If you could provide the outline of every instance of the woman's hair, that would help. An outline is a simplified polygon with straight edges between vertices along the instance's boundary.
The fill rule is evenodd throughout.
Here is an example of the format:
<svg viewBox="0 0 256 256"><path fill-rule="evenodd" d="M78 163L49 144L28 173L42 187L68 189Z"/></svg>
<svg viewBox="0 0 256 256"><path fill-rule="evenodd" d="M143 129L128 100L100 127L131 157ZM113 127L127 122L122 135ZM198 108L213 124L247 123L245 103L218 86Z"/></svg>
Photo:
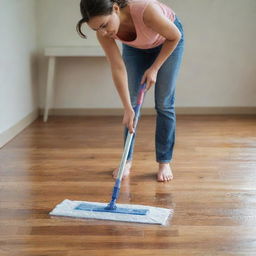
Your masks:
<svg viewBox="0 0 256 256"><path fill-rule="evenodd" d="M81 28L83 24L84 23L88 22L92 17L104 15L108 15L112 13L114 3L118 4L119 8L123 8L127 5L128 1L129 0L81 0L80 5L80 11L83 18L77 23L76 28L77 31L79 35L83 38L87 38L86 35L82 33Z"/></svg>

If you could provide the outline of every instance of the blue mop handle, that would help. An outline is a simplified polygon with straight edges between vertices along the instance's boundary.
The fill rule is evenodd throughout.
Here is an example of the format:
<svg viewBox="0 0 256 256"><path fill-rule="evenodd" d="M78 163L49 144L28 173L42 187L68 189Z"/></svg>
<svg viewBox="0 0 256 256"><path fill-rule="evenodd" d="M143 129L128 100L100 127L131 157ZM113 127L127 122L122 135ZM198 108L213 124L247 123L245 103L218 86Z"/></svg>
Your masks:
<svg viewBox="0 0 256 256"><path fill-rule="evenodd" d="M125 146L121 162L119 169L118 175L117 176L117 180L122 180L123 173L127 159L131 144L132 139L134 135L134 133L132 133L128 132L125 144ZM136 131L137 126L140 112L143 101L145 95L146 87L146 83L142 84L144 85L141 85L137 99L137 103L134 109L135 114L134 121L134 131ZM120 188L120 184L119 182L119 186Z"/></svg>
<svg viewBox="0 0 256 256"><path fill-rule="evenodd" d="M128 134L126 138L125 146L122 157L117 177L115 184L113 189L112 198L108 207L111 209L115 209L115 203L119 195L119 194L121 183L122 178L124 170L131 144L132 139L134 135L134 133L132 133L128 132ZM134 131L136 131L137 126L140 112L144 98L146 91L146 83L145 83L140 87L139 94L137 99L137 103L134 109L135 113L134 122Z"/></svg>

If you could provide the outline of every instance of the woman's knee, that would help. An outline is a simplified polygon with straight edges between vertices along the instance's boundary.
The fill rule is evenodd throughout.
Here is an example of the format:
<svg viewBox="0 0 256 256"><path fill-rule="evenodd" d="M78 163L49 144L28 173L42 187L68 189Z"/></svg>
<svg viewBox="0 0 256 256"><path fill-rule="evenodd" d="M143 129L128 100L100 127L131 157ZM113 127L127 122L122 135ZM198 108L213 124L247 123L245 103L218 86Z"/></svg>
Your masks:
<svg viewBox="0 0 256 256"><path fill-rule="evenodd" d="M161 115L167 116L167 117L171 118L175 116L175 108L174 104L163 105L161 104L156 104L155 107L156 112Z"/></svg>

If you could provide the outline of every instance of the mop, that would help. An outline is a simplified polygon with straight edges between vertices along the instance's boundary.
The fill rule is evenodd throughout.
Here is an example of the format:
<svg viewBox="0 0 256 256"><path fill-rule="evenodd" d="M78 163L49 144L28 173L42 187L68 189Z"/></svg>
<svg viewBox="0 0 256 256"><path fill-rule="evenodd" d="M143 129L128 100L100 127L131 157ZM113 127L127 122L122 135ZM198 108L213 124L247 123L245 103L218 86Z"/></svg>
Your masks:
<svg viewBox="0 0 256 256"><path fill-rule="evenodd" d="M130 148L131 143L134 133L128 132L122 157L117 176L113 189L111 201L108 204L104 203L81 201L73 201L66 199L59 204L49 213L50 215L83 218L87 218L107 220L130 222L144 223L151 224L159 224L164 225L166 222L169 216L173 214L173 210L171 209L162 208L149 206L129 204L117 204L116 202L118 198L120 190L122 177ZM134 130L136 130L140 112L141 108L144 98L146 90L146 83L144 83L140 88L138 96L137 103L134 109L135 113L134 122Z"/></svg>

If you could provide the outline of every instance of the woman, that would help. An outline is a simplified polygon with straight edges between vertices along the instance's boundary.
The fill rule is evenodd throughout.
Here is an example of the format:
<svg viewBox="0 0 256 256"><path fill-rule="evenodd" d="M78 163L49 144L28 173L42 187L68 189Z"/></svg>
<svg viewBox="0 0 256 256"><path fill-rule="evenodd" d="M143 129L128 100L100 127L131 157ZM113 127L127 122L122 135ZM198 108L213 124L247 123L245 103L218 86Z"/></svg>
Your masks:
<svg viewBox="0 0 256 256"><path fill-rule="evenodd" d="M90 28L96 31L98 40L104 50L112 71L112 77L124 107L124 111L123 124L125 125L124 138L125 140L128 131L131 133L135 132L133 127L134 109L140 84L146 82L148 91L153 85L155 88L155 108L157 113L155 138L156 160L159 164L157 176L157 181L168 181L174 178L170 165L172 158L175 139L176 119L174 106L176 81L183 54L184 46L184 38L182 25L172 9L156 0L81 0L80 5L80 10L83 18L77 23L77 30L82 37L87 38L81 31L81 27L83 23L87 23ZM134 140L133 139L127 161L123 178L129 174L132 163ZM115 40L122 40L122 57L115 41ZM118 168L113 171L114 179L117 176Z"/></svg>

